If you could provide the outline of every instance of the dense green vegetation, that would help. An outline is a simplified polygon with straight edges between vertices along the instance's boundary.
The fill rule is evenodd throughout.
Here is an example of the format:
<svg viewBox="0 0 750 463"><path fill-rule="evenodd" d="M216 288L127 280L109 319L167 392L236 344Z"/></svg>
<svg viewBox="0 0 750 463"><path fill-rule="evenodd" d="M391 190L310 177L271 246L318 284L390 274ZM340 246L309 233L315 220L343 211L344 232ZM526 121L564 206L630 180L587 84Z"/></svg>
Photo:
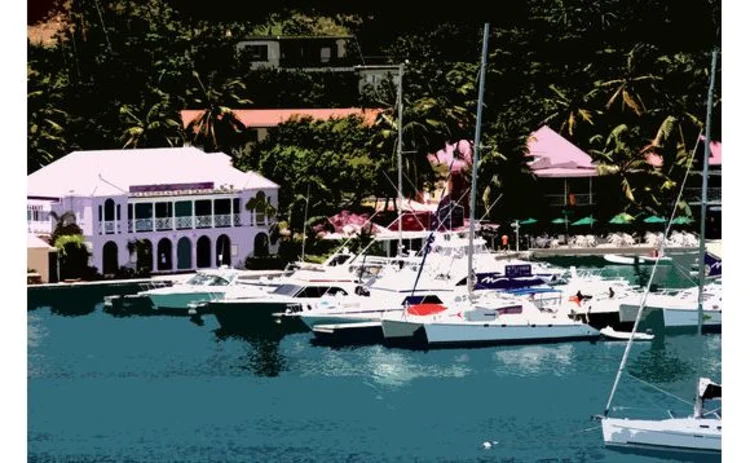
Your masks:
<svg viewBox="0 0 750 463"><path fill-rule="evenodd" d="M332 1L316 2L316 9L266 6L247 14L226 2L213 2L211 8L195 8L178 1L72 0L60 6L65 23L54 44L28 45L28 169L29 173L71 151L85 149L179 146L187 142L230 153L240 168L253 168L282 185L279 212L288 227L300 231L307 188L311 194L309 217L319 217L356 204L369 194L394 197L395 165L395 89L388 85L359 94L356 77L347 73L307 74L276 70L252 70L233 46L238 38L253 34L354 34L363 56L382 55L392 64L408 60L404 85L405 186L411 193L436 179L424 155L442 148L446 140L473 139L482 20L492 21L479 184L486 205L503 195L492 215L494 220L547 214L524 164L526 136L545 123L594 156L619 192L599 210L602 215L644 209L663 214L673 198L703 123L711 49L720 45L719 0L698 0L689 4L672 0L532 0L515 4L497 17L480 18L457 14L445 17L432 9L415 22L392 2L379 3L370 11ZM355 119L328 122L292 121L277 128L259 145L251 141L232 116L231 109L255 107L347 107L352 106L383 107L385 111L374 127L364 127ZM207 108L206 116L185 131L179 118L180 109ZM721 89L718 85L714 111L714 139L721 139ZM658 170L642 161L646 147L665 159Z"/></svg>

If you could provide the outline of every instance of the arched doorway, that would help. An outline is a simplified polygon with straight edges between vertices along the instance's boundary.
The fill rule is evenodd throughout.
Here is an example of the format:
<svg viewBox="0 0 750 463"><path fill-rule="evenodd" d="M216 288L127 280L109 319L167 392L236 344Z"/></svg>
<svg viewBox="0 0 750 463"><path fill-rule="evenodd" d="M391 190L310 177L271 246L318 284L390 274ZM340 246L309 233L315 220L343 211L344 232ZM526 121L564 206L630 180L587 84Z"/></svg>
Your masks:
<svg viewBox="0 0 750 463"><path fill-rule="evenodd" d="M102 249L102 273L106 275L111 274L115 274L119 268L118 253L118 247L116 243L112 241L107 241L109 242L105 243Z"/></svg>
<svg viewBox="0 0 750 463"><path fill-rule="evenodd" d="M226 235L222 234L217 238L216 245L216 257L217 267L223 265L231 265L231 242L230 238Z"/></svg>
<svg viewBox="0 0 750 463"><path fill-rule="evenodd" d="M142 240L138 240L135 245L136 249L136 254L137 268L140 272L140 270L146 270L149 272L153 271L153 247L151 241L147 239Z"/></svg>
<svg viewBox="0 0 750 463"><path fill-rule="evenodd" d="M267 233L259 233L255 236L254 243L254 257L264 257L269 255L269 241Z"/></svg>
<svg viewBox="0 0 750 463"><path fill-rule="evenodd" d="M192 269L192 248L190 240L188 237L183 237L178 240L177 246L177 269L181 270Z"/></svg>
<svg viewBox="0 0 750 463"><path fill-rule="evenodd" d="M167 238L163 238L158 242L157 249L157 270L163 271L172 270L173 266L172 261L172 245L171 241Z"/></svg>
<svg viewBox="0 0 750 463"><path fill-rule="evenodd" d="M197 253L197 268L206 268L211 266L211 244L210 239L206 236L201 236L197 241L196 249Z"/></svg>

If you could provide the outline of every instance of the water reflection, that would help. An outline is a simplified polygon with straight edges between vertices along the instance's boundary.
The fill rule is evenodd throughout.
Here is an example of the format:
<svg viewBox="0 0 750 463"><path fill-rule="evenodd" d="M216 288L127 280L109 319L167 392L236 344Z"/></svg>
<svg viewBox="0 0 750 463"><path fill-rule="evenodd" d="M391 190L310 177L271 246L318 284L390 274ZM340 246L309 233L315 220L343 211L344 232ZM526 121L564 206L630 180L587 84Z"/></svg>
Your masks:
<svg viewBox="0 0 750 463"><path fill-rule="evenodd" d="M510 373L521 376L537 375L541 373L551 373L557 376L566 375L570 367L574 348L573 344L561 344L559 345L542 345L502 348L494 353L494 360L501 365L495 369L497 374L506 374Z"/></svg>
<svg viewBox="0 0 750 463"><path fill-rule="evenodd" d="M281 372L287 369L288 362L284 354L280 350L280 342L286 333L279 325L269 323L265 330L261 326L254 330L248 330L241 332L225 330L220 328L214 331L217 341L224 342L234 340L244 343L245 354L240 368L253 372L256 376L267 377L274 377L279 376Z"/></svg>

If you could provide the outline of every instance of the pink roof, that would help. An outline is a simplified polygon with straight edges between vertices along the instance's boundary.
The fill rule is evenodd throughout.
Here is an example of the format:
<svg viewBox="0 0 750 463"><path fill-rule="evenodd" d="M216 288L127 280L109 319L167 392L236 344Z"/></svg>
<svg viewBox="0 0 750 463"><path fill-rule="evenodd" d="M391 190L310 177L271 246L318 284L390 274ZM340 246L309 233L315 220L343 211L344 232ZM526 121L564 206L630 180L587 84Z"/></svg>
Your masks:
<svg viewBox="0 0 750 463"><path fill-rule="evenodd" d="M713 141L710 143L710 147L709 166L722 166L721 142ZM663 158L659 155L653 152L649 151L645 155L646 162L650 164L655 167L661 167L663 164ZM705 136L701 136L701 140L705 140Z"/></svg>
<svg viewBox="0 0 750 463"><path fill-rule="evenodd" d="M332 118L343 118L352 115L360 115L368 126L374 124L376 117L383 111L379 109L343 108L331 108L329 109L238 109L233 111L235 115L242 123L246 128L264 128L276 126L290 119L294 116L304 117L308 116L318 120L326 120ZM197 110L181 110L181 116L185 129L194 120L200 116L204 111L202 108Z"/></svg>
<svg viewBox="0 0 750 463"><path fill-rule="evenodd" d="M590 177L598 175L596 167L589 155L547 126L543 126L529 137L527 144L529 151L527 156L535 158L528 163L535 175L542 177L564 178L569 177Z"/></svg>

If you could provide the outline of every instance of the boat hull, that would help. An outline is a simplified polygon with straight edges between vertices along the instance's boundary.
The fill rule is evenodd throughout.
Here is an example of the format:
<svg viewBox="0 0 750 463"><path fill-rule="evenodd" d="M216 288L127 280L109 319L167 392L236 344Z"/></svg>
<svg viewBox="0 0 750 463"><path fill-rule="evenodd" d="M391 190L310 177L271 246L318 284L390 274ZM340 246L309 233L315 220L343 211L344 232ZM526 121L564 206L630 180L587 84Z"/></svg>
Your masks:
<svg viewBox="0 0 750 463"><path fill-rule="evenodd" d="M686 329L696 329L698 322L698 313L697 309L666 308L662 309L664 320L665 328ZM721 311L713 310L703 312L704 317L703 322L703 330L712 330L721 329L722 317Z"/></svg>
<svg viewBox="0 0 750 463"><path fill-rule="evenodd" d="M250 332L262 329L270 324L277 323L272 314L282 312L287 308L288 302L256 301L250 301L238 303L229 303L218 301L209 304L209 311L213 313L217 320L222 330L234 332Z"/></svg>
<svg viewBox="0 0 750 463"><path fill-rule="evenodd" d="M599 338L600 333L587 325L579 324L551 325L507 325L487 323L425 323L424 328L428 345L433 346L462 345L487 345L510 344L545 343L592 340Z"/></svg>
<svg viewBox="0 0 750 463"><path fill-rule="evenodd" d="M678 452L717 454L721 453L721 421L716 419L706 419L682 418L662 420L636 420L609 418L603 418L602 423L602 430L605 445L612 447L647 450L658 450Z"/></svg>
<svg viewBox="0 0 750 463"><path fill-rule="evenodd" d="M188 292L184 293L160 294L147 294L154 308L159 311L182 312L187 313L191 304L196 304L202 302L207 302L221 297L224 293L222 292Z"/></svg>

